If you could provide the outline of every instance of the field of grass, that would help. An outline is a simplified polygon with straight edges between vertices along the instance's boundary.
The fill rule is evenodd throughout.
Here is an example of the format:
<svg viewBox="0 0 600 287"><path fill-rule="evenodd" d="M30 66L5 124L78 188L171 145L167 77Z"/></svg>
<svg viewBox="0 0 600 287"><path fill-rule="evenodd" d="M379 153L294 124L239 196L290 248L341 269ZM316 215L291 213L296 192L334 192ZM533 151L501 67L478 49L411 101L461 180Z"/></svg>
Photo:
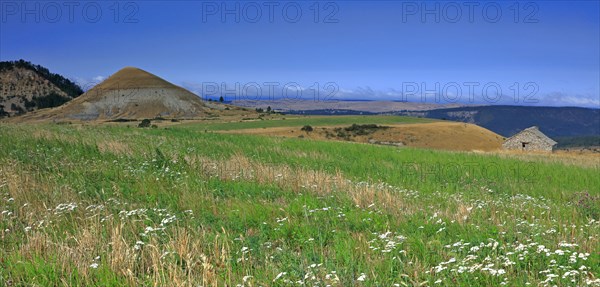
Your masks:
<svg viewBox="0 0 600 287"><path fill-rule="evenodd" d="M495 155L438 151L362 144L212 133L204 131L276 125L277 121L172 126L166 129L143 129L120 126L40 125L0 124L0 286L146 286L590 286L600 286L600 169L583 167L534 160L526 161ZM332 117L327 124L373 123L374 119L357 120ZM405 121L400 118L376 118L378 124ZM298 126L313 123L297 119ZM315 124L323 124L324 119L316 119Z"/></svg>
<svg viewBox="0 0 600 287"><path fill-rule="evenodd" d="M283 127L301 127L305 125L318 126L328 126L377 123L380 124L397 124L420 123L434 122L438 120L422 118L391 116L308 116L285 115L281 116L277 116L271 119L262 120L258 119L240 120L235 122L215 123L192 123L180 125L196 130L206 130L210 131L223 130L253 129L260 128Z"/></svg>

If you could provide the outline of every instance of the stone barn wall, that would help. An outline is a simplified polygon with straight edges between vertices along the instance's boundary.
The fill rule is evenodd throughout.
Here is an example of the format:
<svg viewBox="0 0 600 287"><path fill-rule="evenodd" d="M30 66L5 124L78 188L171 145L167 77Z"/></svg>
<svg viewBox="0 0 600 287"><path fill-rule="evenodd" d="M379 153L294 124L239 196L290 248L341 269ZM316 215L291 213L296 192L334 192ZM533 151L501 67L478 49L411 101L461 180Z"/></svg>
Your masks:
<svg viewBox="0 0 600 287"><path fill-rule="evenodd" d="M536 133L529 131L524 131L504 141L503 148L509 150L539 151L546 151L551 152L553 149L553 144L549 143L546 139L539 137Z"/></svg>

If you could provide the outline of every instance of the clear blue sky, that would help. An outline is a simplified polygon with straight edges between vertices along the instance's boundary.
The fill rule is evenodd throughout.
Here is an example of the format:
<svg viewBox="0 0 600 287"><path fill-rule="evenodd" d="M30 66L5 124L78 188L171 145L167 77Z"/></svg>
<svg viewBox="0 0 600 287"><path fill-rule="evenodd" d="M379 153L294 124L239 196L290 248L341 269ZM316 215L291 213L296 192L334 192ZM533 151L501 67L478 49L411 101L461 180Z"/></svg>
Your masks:
<svg viewBox="0 0 600 287"><path fill-rule="evenodd" d="M83 2L1 1L0 6L0 60L26 59L84 84L109 76L124 66L136 66L200 94L208 83L225 83L231 88L255 82L262 87L264 97L268 96L266 82L277 82L276 94L280 95L284 84L297 83L304 89L333 82L337 88L333 98L349 98L391 100L434 101L433 94L446 95L440 102L454 101L458 95L460 102L469 102L469 84L473 90L473 103L486 102L483 87L487 85L488 103L497 96L495 89L500 88L503 93L497 103L600 107L600 5L598 1L566 2L480 2L476 1L440 2L387 1L307 2L160 1L117 2L111 1ZM310 98L312 94L305 89L302 97ZM518 89L520 97L515 102L514 95Z"/></svg>

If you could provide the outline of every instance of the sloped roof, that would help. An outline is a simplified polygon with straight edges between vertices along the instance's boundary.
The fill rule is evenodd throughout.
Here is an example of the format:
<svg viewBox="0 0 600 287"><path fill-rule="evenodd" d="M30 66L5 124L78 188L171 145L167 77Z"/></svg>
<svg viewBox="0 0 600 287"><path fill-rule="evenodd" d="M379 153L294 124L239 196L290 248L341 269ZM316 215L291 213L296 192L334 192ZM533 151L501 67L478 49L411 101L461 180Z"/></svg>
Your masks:
<svg viewBox="0 0 600 287"><path fill-rule="evenodd" d="M525 132L530 132L534 134L544 141L545 141L550 144L553 145L557 144L557 142L553 140L541 132L537 126L534 126L527 128L520 132L516 134L509 138L515 138L519 136L521 134Z"/></svg>

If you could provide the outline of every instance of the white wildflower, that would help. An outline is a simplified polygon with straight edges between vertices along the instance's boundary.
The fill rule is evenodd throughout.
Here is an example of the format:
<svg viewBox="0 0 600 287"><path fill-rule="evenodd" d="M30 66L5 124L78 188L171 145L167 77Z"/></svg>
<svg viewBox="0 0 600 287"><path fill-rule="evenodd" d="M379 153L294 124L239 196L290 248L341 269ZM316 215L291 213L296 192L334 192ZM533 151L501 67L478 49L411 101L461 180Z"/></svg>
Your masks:
<svg viewBox="0 0 600 287"><path fill-rule="evenodd" d="M282 272L278 274L273 280L273 282L274 282L279 279L283 276L287 274L287 272Z"/></svg>

